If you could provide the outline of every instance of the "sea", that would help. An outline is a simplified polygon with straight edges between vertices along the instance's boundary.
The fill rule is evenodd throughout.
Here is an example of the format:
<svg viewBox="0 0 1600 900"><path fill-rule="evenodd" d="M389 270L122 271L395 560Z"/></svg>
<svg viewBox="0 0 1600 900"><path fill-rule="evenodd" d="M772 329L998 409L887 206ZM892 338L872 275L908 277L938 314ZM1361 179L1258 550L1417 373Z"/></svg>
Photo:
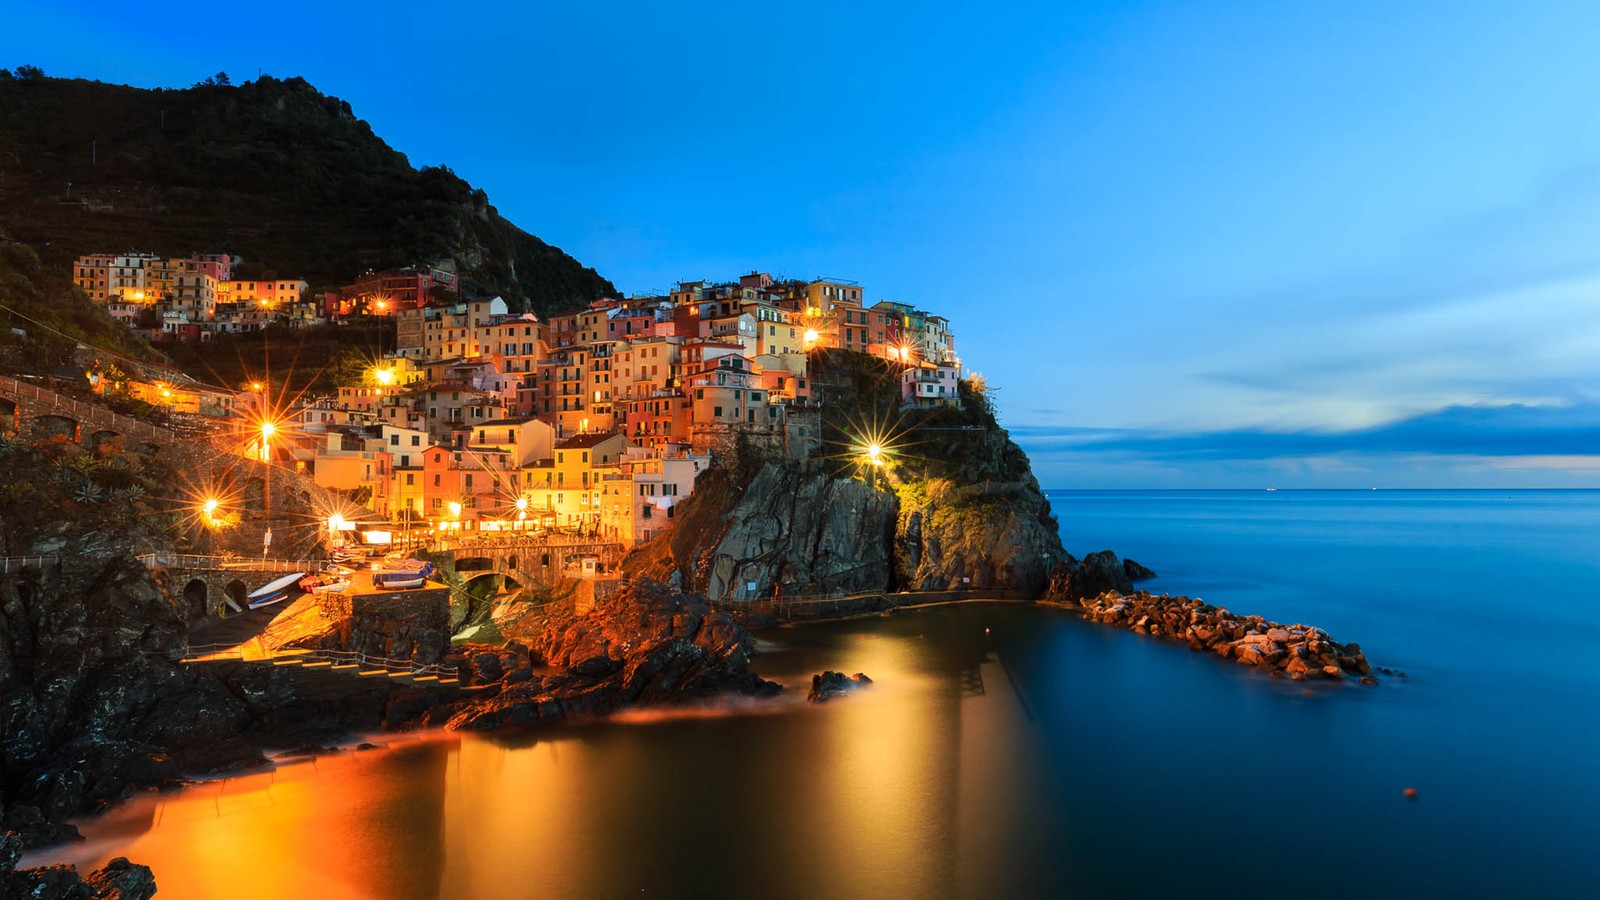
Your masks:
<svg viewBox="0 0 1600 900"><path fill-rule="evenodd" d="M1113 549L1158 571L1148 590L1193 595L1238 612L1319 626L1404 675L1377 684L1292 682L1176 644L1085 621L1065 609L973 602L764 632L754 668L791 688L775 701L735 700L518 733L379 735L383 749L339 753L135 799L79 824L87 840L24 860L92 867L119 855L153 866L162 898L873 898L1502 898L1600 897L1600 491L1280 491L1049 492L1071 552ZM823 705L803 702L810 675L825 668L869 674L873 686Z"/></svg>

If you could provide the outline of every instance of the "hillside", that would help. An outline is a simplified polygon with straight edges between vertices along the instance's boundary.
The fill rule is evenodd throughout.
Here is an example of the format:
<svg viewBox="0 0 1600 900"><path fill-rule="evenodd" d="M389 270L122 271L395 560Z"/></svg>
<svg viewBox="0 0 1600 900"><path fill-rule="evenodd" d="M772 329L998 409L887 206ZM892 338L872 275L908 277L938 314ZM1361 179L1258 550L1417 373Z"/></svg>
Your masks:
<svg viewBox="0 0 1600 900"><path fill-rule="evenodd" d="M608 280L501 217L484 194L443 167L416 169L337 98L323 95L303 79L263 77L241 85L150 89L0 72L0 231L35 247L46 266L62 268L82 252L136 249L176 255L211 249L245 256L240 278L302 277L319 289L347 283L362 270L448 261L472 291L502 294L514 309L546 313L617 292Z"/></svg>
<svg viewBox="0 0 1600 900"><path fill-rule="evenodd" d="M33 248L11 240L0 230L0 371L41 372L73 361L75 344L79 342L144 359L159 358L145 341L114 320L103 309L90 301L72 284L65 267L53 269L43 265Z"/></svg>

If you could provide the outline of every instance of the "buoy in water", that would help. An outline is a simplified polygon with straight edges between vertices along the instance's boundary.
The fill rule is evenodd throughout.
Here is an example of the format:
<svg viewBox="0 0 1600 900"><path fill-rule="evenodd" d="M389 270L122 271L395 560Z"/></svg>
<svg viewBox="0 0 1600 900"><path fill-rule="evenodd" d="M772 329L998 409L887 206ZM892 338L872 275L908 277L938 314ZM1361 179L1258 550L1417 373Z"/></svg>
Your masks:
<svg viewBox="0 0 1600 900"><path fill-rule="evenodd" d="M1415 800L1418 796L1418 792L1416 788L1412 787L1408 787L1404 789L1404 796L1408 799Z"/></svg>

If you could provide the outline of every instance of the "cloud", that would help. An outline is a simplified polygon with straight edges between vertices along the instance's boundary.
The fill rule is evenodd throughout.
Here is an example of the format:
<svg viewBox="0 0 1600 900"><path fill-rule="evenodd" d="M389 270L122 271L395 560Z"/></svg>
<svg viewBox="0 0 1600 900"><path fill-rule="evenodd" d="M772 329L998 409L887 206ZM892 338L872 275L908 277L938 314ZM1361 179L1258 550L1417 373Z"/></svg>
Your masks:
<svg viewBox="0 0 1600 900"><path fill-rule="evenodd" d="M1556 406L1515 404L1448 407L1376 426L1338 431L1304 429L1283 431L1247 428L1199 432L1181 432L1128 429L1091 429L1025 425L1010 429L1020 442L1056 457L1078 453L1119 456L1152 461L1332 459L1347 455L1412 454L1445 457L1560 459L1584 460L1600 454L1600 404L1586 403Z"/></svg>

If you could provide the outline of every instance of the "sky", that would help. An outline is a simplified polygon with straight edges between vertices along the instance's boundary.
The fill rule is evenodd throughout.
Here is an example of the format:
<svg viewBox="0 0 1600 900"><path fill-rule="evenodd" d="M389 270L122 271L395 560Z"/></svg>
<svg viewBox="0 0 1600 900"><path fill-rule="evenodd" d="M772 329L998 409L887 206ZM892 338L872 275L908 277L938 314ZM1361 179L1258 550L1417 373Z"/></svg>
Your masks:
<svg viewBox="0 0 1600 900"><path fill-rule="evenodd" d="M952 319L961 360L993 385L1003 423L1028 452L1043 486L1065 488L1600 487L1600 116L1595 116L1600 3L1348 2L702 3L161 3L8 1L0 34L0 66L39 65L48 74L146 86L186 86L211 74L301 76L343 100L416 165L446 164L487 193L506 217L597 269L625 292L665 291L680 279L729 279L749 271L858 280L869 298L911 302Z"/></svg>

